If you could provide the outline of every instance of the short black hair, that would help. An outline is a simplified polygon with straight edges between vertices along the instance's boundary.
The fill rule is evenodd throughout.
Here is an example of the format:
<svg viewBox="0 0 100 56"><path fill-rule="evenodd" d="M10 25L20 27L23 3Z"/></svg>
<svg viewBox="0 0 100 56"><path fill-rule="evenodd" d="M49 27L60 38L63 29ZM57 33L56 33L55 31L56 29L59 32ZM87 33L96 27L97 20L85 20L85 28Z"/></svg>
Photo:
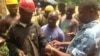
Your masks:
<svg viewBox="0 0 100 56"><path fill-rule="evenodd" d="M69 4L68 6L67 4L66 12L67 16L69 13L70 15L74 13L75 13L75 5L73 4Z"/></svg>
<svg viewBox="0 0 100 56"><path fill-rule="evenodd" d="M97 10L98 8L98 4L97 0L82 0L80 4L79 3L79 8L83 8L89 10Z"/></svg>
<svg viewBox="0 0 100 56"><path fill-rule="evenodd" d="M65 8L66 7L65 3L60 3L59 2L58 7L64 7Z"/></svg>
<svg viewBox="0 0 100 56"><path fill-rule="evenodd" d="M48 17L51 16L55 15L55 17L56 15L58 19L59 17L58 18L59 15L57 11L53 11L49 13Z"/></svg>

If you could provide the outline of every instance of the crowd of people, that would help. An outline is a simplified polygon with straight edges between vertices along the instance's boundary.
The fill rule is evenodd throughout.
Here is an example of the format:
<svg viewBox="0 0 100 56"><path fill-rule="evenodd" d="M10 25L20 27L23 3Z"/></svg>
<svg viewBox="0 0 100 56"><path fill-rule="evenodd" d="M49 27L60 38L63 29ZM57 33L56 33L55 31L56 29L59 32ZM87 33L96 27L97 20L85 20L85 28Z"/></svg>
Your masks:
<svg viewBox="0 0 100 56"><path fill-rule="evenodd" d="M100 25L100 21L98 11L98 4L97 0L82 0L78 6L78 14L74 14L76 13L75 8L77 7L73 4L68 4L67 6L63 3L57 3L58 9L56 8L51 4L47 5L43 8L39 2L37 5L36 5L33 0L6 0L6 3L5 3L9 13L8 15L1 17L0 22L0 48L5 43L9 50L8 54L10 54L7 56L100 56L100 28L99 30Z"/></svg>

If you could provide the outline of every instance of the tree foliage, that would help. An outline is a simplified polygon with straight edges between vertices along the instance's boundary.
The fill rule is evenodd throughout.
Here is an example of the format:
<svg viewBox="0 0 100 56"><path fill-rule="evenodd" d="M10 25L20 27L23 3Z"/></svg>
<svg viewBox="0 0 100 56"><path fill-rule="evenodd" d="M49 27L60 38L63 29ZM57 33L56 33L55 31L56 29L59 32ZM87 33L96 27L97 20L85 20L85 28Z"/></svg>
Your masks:
<svg viewBox="0 0 100 56"><path fill-rule="evenodd" d="M70 3L79 4L81 0L55 0L59 3L60 2L68 4Z"/></svg>
<svg viewBox="0 0 100 56"><path fill-rule="evenodd" d="M68 4L71 3L78 5L82 0L54 0L57 1L59 4L60 2ZM100 4L100 0L97 0L99 4Z"/></svg>

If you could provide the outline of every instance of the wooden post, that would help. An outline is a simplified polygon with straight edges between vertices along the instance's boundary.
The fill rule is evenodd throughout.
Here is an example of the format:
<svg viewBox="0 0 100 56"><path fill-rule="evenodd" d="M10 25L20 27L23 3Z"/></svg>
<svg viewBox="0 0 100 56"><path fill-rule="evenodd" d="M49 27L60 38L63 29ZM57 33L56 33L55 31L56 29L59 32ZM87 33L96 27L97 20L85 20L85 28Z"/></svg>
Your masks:
<svg viewBox="0 0 100 56"><path fill-rule="evenodd" d="M0 15L4 16L5 14L6 16L6 11L5 0L0 0Z"/></svg>

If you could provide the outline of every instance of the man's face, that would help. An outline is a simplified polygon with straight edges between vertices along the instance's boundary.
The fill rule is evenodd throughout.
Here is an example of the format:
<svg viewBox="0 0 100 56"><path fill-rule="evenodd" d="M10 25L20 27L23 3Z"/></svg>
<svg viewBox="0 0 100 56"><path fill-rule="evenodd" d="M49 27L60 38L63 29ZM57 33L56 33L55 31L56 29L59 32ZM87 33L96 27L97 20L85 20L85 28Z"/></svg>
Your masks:
<svg viewBox="0 0 100 56"><path fill-rule="evenodd" d="M61 6L58 6L58 10L61 12L65 12L65 7Z"/></svg>
<svg viewBox="0 0 100 56"><path fill-rule="evenodd" d="M31 21L31 19L33 12L29 12L21 8L19 8L19 12L21 16L22 19L23 17L23 20L27 23Z"/></svg>
<svg viewBox="0 0 100 56"><path fill-rule="evenodd" d="M45 16L47 18L49 13L51 12L49 11L45 11L44 17Z"/></svg>
<svg viewBox="0 0 100 56"><path fill-rule="evenodd" d="M10 4L12 5L7 5L7 7L8 11L12 14L16 14L17 13L18 5L16 4Z"/></svg>
<svg viewBox="0 0 100 56"><path fill-rule="evenodd" d="M75 11L73 10L75 9L67 9L66 13L67 15L67 19L72 19L72 16Z"/></svg>
<svg viewBox="0 0 100 56"><path fill-rule="evenodd" d="M58 20L58 16L54 15L49 15L48 18L48 25L51 27L55 27L56 25L56 21Z"/></svg>
<svg viewBox="0 0 100 56"><path fill-rule="evenodd" d="M79 8L79 21L83 23L88 23L91 19L91 15L92 15L90 11L82 8Z"/></svg>
<svg viewBox="0 0 100 56"><path fill-rule="evenodd" d="M67 15L71 15L76 11L73 9L68 9L67 11Z"/></svg>

